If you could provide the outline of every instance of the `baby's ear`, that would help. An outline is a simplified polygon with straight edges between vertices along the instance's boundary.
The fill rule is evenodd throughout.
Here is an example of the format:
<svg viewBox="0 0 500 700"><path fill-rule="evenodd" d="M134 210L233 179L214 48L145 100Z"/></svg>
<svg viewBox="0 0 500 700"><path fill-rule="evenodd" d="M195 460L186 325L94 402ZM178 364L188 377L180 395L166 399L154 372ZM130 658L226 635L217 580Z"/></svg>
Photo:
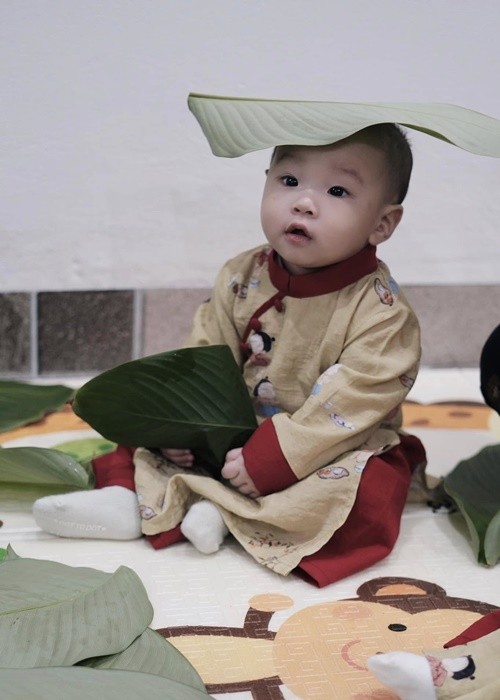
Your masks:
<svg viewBox="0 0 500 700"><path fill-rule="evenodd" d="M425 657L406 652L390 652L390 653L374 655L367 660L368 669L374 674L376 678L388 688L396 693L400 700L436 700L436 695L429 663Z"/></svg>
<svg viewBox="0 0 500 700"><path fill-rule="evenodd" d="M401 220L403 215L403 206L399 204L392 205L387 205L383 211L381 218L374 232L370 236L368 242L373 245L377 245L389 239Z"/></svg>

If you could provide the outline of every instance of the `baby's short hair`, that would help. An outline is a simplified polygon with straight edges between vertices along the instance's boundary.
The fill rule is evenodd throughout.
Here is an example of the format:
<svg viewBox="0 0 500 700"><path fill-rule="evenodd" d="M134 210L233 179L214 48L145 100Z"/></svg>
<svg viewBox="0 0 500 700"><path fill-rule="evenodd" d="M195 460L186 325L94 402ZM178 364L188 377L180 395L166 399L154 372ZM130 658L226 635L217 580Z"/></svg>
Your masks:
<svg viewBox="0 0 500 700"><path fill-rule="evenodd" d="M391 194L394 198L396 203L401 204L405 198L408 190L413 164L413 158L410 143L403 129L395 123L381 123L369 126L355 133L346 140L361 140L383 151L387 161L389 182L392 190Z"/></svg>

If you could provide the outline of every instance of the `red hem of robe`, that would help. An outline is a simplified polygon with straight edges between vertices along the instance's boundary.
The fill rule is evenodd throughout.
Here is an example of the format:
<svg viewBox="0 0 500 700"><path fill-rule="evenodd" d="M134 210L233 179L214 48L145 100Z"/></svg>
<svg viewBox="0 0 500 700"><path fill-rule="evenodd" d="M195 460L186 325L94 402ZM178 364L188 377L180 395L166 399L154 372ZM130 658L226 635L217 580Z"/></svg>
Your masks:
<svg viewBox="0 0 500 700"><path fill-rule="evenodd" d="M413 469L425 459L425 451L419 439L413 436L402 435L400 444L387 452L369 459L362 476L354 506L345 523L319 551L305 557L294 571L310 583L322 587L367 568L388 555L392 550L399 534L401 517L407 495ZM118 484L135 491L133 476L134 471L133 458L134 448L119 446L114 453L101 456L93 461L96 478L96 488ZM151 545L157 550L185 539L178 526L169 531L146 537Z"/></svg>

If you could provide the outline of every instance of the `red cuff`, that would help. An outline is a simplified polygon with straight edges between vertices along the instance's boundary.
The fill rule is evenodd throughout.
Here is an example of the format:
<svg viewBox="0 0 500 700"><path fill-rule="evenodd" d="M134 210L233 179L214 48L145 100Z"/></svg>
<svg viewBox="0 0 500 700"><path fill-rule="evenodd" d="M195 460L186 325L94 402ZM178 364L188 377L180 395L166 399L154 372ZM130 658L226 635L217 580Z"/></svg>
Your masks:
<svg viewBox="0 0 500 700"><path fill-rule="evenodd" d="M261 495L265 495L280 491L299 481L284 456L278 440L272 419L268 418L256 430L244 446L242 453L247 471Z"/></svg>

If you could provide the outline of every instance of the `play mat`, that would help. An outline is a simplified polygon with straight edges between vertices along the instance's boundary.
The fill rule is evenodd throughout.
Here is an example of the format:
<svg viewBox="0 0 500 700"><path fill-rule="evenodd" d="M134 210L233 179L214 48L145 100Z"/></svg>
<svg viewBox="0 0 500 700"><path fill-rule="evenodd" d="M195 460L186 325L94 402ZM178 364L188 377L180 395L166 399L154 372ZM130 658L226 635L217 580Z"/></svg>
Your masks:
<svg viewBox="0 0 500 700"><path fill-rule="evenodd" d="M228 540L217 554L205 556L185 542L156 552L144 539L127 542L61 539L38 530L31 515L32 493L19 498L4 489L0 497L0 548L10 544L20 557L47 559L72 566L85 566L112 573L122 564L134 570L142 580L155 612L151 628L159 630L196 666L212 696L224 700L370 700L389 700L396 697L383 690L366 668L365 659L376 652L397 649L417 652L442 646L483 615L500 606L500 564L488 569L476 562L462 518L442 508L436 511L424 503L408 503L403 517L400 537L392 554L379 564L320 590L293 575L284 578L258 566L234 541ZM500 418L482 403L477 372L470 370L423 370L404 407L405 428L421 437L428 452L429 474L440 477L484 446L500 442ZM2 447L27 446L50 447L96 435L67 408L29 426L0 435Z"/></svg>

